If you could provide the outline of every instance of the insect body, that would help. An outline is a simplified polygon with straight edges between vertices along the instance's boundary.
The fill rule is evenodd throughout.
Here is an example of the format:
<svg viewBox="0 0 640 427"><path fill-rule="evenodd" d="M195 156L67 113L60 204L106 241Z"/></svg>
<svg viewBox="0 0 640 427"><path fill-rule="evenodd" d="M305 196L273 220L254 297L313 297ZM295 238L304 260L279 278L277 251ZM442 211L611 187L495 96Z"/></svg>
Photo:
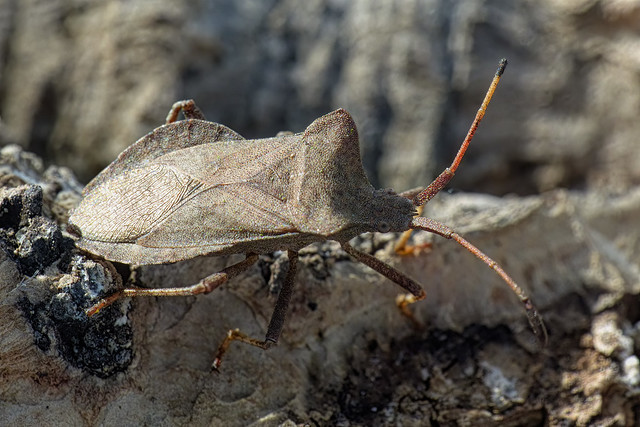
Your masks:
<svg viewBox="0 0 640 427"><path fill-rule="evenodd" d="M302 134L248 141L218 124L195 119L171 123L158 128L129 148L85 189L83 201L73 214L69 222L81 230L80 247L114 261L130 264L146 264L174 262L208 254L265 253L281 250L298 250L315 241L333 240L346 241L366 231L403 231L408 229L416 210L410 200L387 191L374 189L366 178L360 159L357 130L350 115L345 110L337 110L318 119ZM188 141L191 145L165 147L163 142Z"/></svg>
<svg viewBox="0 0 640 427"><path fill-rule="evenodd" d="M374 189L366 177L360 159L358 135L354 121L344 109L337 110L314 121L303 133L256 140L246 140L227 127L206 121L192 100L174 103L165 124L142 138L126 150L84 189L82 201L68 220L72 230L80 237L77 246L112 261L138 265L175 262L203 255L247 254L246 259L206 278L191 287L151 289L128 288L106 298L87 310L90 315L123 296L160 296L191 295L210 292L254 263L258 254L287 249L290 260L290 268L279 296L264 341L250 338L236 330L230 332L218 351L214 367L219 366L222 355L234 339L267 349L279 339L293 288L298 250L311 243L330 239L340 242L346 252L403 287L409 294L399 303L406 311L406 305L424 298L425 294L420 285L391 266L350 246L348 241L361 233L372 231L386 232L423 229L457 241L496 271L518 295L525 306L532 328L542 341L547 340L544 325L527 296L497 264L448 227L436 221L416 216L416 208L425 204L452 178L481 119L506 64L503 60L465 141L451 166L424 190L401 193ZM186 120L176 121L181 110Z"/></svg>

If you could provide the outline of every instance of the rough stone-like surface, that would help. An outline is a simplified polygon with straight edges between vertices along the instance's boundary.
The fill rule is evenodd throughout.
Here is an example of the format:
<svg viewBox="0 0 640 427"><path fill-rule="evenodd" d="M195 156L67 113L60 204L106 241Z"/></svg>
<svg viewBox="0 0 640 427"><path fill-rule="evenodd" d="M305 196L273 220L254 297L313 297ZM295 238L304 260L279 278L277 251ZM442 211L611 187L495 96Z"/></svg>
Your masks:
<svg viewBox="0 0 640 427"><path fill-rule="evenodd" d="M640 423L640 309L640 189L640 120L640 6L633 0L516 1L344 0L218 0L209 2L0 0L0 144L15 143L0 152L0 425L294 425L636 425ZM429 298L411 307L425 327L416 331L394 306L398 288L352 260L332 242L301 250L296 293L280 344L266 353L245 345L232 345L218 374L209 371L215 350L230 327L262 338L288 263L282 253L266 255L249 271L206 297L125 300L88 319L82 310L129 279L129 269L78 253L65 229L69 211L79 200L81 188L67 164L86 182L125 147L161 123L174 100L193 97L208 117L250 137L270 136L283 129L301 131L315 118L339 106L351 111L358 123L367 173L375 184L401 190L425 184L452 159L501 57L510 61L487 115L452 185L458 189L521 195L501 198L467 194L439 194L427 207L426 214L455 227L503 266L531 295L549 327L550 344L538 352L518 300L491 271L454 243L421 233L414 238L433 247L413 256L399 257L391 251L397 235L369 235L353 243L414 277L425 286ZM188 285L238 259L213 258L139 269L134 273L140 284L151 287Z"/></svg>
<svg viewBox="0 0 640 427"><path fill-rule="evenodd" d="M621 195L559 191L525 198L442 194L429 204L426 215L445 219L505 266L531 293L550 329L550 346L539 352L517 299L491 271L455 244L418 233L414 241L433 245L417 255L401 257L392 254L393 235L366 235L356 239L357 246L395 265L424 284L429 298L414 307L417 319L427 327L415 330L392 303L400 289L346 256L335 243L315 245L301 251L297 286L281 343L267 352L241 344L232 345L218 374L209 371L214 353L228 329L237 327L256 338L264 333L287 263L282 254L265 255L251 270L209 295L200 297L155 299L143 298L114 304L89 319L82 310L122 285L121 276L110 264L78 253L64 227L64 217L52 215L79 200L79 185L65 169L51 167L45 173L35 157L11 145L0 152L1 207L0 298L0 413L12 424L51 422L68 425L122 424L277 425L288 422L322 425L383 425L468 424L509 425L570 424L633 425L640 417L640 369L636 349L640 342L640 311L636 308L640 283L640 240L635 225L640 214L640 190ZM177 264L138 268L135 279L146 286L188 285L235 259L203 258Z"/></svg>
<svg viewBox="0 0 640 427"><path fill-rule="evenodd" d="M85 183L127 146L160 123L176 99L194 98L209 119L226 125L247 137L270 136L283 129L302 131L312 120L340 106L352 112L361 131L366 169L374 184L402 190L424 184L448 162L465 133L501 56L511 61L488 115L491 125L483 126L455 183L458 188L525 195L558 187L579 189L604 185L624 188L640 182L640 153L635 143L640 132L640 3L632 0L492 0L479 3L474 0L312 0L218 0L202 2L87 0L3 0L0 4L0 114L4 136L54 163L73 167Z"/></svg>

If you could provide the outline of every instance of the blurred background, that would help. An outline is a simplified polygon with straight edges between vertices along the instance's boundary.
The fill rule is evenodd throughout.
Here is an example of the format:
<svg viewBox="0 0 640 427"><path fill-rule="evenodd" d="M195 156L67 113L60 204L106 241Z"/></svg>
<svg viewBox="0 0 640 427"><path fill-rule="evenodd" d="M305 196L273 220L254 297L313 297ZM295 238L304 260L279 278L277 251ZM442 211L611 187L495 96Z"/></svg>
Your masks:
<svg viewBox="0 0 640 427"><path fill-rule="evenodd" d="M400 191L425 184L450 162L471 122L502 56L510 62L486 117L453 184L456 189L503 194L532 194L560 187L575 189L604 188L618 192L640 183L640 3L636 0L445 0L222 0L179 2L158 0L126 1L104 0L0 0L0 142L16 143L42 156L48 163L70 166L85 184L125 148L162 123L174 100L193 98L209 120L225 124L248 138L269 137L282 130L302 131L313 119L341 106L351 112L359 128L364 164L372 184Z"/></svg>
<svg viewBox="0 0 640 427"><path fill-rule="evenodd" d="M230 425L312 422L322 425L446 425L639 425L640 343L640 227L640 0L253 0L0 0L0 144L17 144L41 156L48 165L68 165L85 184L125 148L162 123L175 100L193 98L209 120L224 124L248 138L270 137L283 130L301 132L318 117L342 106L348 110L358 124L364 165L373 185L399 191L425 185L452 161L502 57L510 62L474 141L450 187L460 191L528 195L566 188L540 197L499 199L472 194L436 198L426 213L455 227L504 266L532 295L550 329L551 343L543 353L532 349L521 306L489 269L450 241L417 257L394 257L394 265L426 285L428 298L414 309L429 328L412 330L392 302L398 290L362 265L346 262L332 244L311 246L300 257L299 283L279 347L266 352L235 344L221 375L209 374L214 349L231 326L261 337L269 318L283 257L262 258L260 265L208 298L139 298L127 316L112 317L123 334L95 316L86 330L66 321L71 312L59 305L80 282L92 284L97 263L83 257L50 262L65 246L49 214L61 225L79 196L65 169L42 174L38 162L18 150L5 149L0 177L33 174L16 182L43 183L44 212L40 215L36 188L4 188L4 219L20 210L36 217L0 232L0 414L14 424L116 425ZM135 274L144 286L190 285L229 260L199 258L190 263L141 269ZM39 250L46 254L46 274L21 273L9 259L35 260ZM391 241L377 235L357 243L369 253ZM104 381L93 376L114 366L128 371ZM126 357L110 356L115 341ZM71 366L96 367L89 372Z"/></svg>

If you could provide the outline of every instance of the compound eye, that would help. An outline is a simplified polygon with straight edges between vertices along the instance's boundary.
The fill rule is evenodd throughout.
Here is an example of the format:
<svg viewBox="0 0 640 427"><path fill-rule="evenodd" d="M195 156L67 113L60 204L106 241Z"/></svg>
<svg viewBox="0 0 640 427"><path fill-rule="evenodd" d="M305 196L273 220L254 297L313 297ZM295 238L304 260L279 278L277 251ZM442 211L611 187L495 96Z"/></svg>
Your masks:
<svg viewBox="0 0 640 427"><path fill-rule="evenodd" d="M386 233L390 231L390 225L385 221L381 221L378 225L378 231L382 233Z"/></svg>

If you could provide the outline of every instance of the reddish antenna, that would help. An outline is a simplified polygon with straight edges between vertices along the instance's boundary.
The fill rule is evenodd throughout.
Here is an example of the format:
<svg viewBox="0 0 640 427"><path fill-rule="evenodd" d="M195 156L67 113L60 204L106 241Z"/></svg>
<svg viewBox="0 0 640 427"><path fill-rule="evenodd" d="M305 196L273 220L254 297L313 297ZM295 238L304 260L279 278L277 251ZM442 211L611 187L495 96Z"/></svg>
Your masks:
<svg viewBox="0 0 640 427"><path fill-rule="evenodd" d="M536 336L543 346L547 344L548 336L545 326L537 310L524 290L493 260L449 227L435 220L422 217L414 217L409 228L427 231L455 241L481 260L501 277L518 297L526 310L528 320ZM438 192L442 190L453 177L479 125L485 114L488 105L507 64L507 59L502 59L484 99L452 164L447 168L430 184L423 190L413 197L413 202L416 207L421 207L434 197Z"/></svg>

